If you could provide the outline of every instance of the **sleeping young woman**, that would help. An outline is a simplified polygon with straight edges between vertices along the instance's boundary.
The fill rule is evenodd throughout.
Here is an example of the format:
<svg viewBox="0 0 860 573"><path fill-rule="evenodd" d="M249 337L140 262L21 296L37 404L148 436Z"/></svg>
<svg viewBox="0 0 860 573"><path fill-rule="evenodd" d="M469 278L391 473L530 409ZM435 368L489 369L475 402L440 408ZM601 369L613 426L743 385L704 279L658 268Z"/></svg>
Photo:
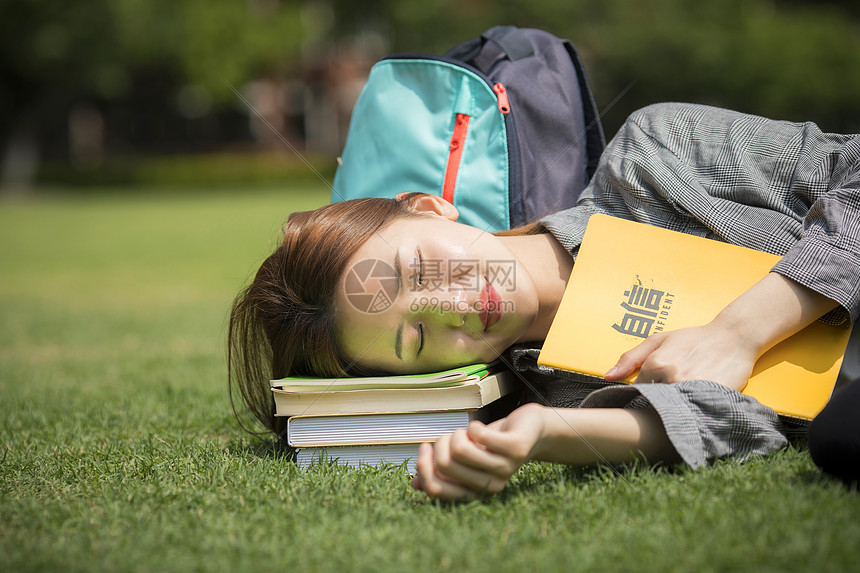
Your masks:
<svg viewBox="0 0 860 573"><path fill-rule="evenodd" d="M494 235L456 222L458 210L437 196L405 193L394 199L365 199L328 205L312 212L292 214L284 228L284 242L262 265L252 283L236 298L231 315L228 346L231 389L238 389L247 407L271 430L281 436L285 423L276 416L268 382L273 377L304 375L332 376L430 371L494 359L503 354L530 381L565 379L563 373L535 365L535 358L557 310L590 214L603 213L778 254L783 257L766 277L726 307L710 324L654 335L622 356L604 378L612 383L638 370L636 385L575 385L568 408L528 403L488 426L477 422L420 449L413 486L436 498L455 499L499 491L525 461L533 459L575 464L619 463L643 457L650 462L683 462L697 468L716 458L769 453L786 445L786 429L774 411L740 393L759 355L817 319L849 327L860 313L860 137L822 133L815 125L776 121L715 108L684 104L659 104L633 114L605 150L596 173L575 206L510 233ZM353 306L344 293L347 270L366 258L386 261L397 273L397 292L391 305L379 312L365 313ZM516 288L503 288L490 265L508 262L516 278Z"/></svg>

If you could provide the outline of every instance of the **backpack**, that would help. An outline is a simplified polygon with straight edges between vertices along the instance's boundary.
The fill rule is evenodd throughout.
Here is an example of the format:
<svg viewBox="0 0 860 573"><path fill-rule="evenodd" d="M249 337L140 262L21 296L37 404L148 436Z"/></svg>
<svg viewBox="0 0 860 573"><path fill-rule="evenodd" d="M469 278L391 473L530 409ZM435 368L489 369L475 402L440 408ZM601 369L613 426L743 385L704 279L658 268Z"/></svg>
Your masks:
<svg viewBox="0 0 860 573"><path fill-rule="evenodd" d="M418 191L441 196L459 208L461 222L490 231L503 230L537 220L547 213L573 206L594 171L606 142L580 57L572 44L541 30L499 26L450 50L443 56L423 54L399 54L386 57L375 64L353 110L345 144L334 179L332 202L363 197L394 197L397 193Z"/></svg>

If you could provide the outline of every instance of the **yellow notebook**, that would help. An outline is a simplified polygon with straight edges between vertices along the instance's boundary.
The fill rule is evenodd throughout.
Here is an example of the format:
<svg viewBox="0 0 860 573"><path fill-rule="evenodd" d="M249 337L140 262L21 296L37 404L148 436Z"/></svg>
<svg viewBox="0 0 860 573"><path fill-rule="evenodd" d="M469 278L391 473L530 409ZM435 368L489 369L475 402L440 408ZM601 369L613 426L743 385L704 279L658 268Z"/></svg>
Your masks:
<svg viewBox="0 0 860 573"><path fill-rule="evenodd" d="M650 334L708 323L730 302L765 276L780 258L774 255L604 215L598 214L591 217L561 304L538 359L539 364L601 377L616 363L621 354L639 344ZM851 330L816 322L773 348L760 358L743 392L784 415L811 420L831 397Z"/></svg>

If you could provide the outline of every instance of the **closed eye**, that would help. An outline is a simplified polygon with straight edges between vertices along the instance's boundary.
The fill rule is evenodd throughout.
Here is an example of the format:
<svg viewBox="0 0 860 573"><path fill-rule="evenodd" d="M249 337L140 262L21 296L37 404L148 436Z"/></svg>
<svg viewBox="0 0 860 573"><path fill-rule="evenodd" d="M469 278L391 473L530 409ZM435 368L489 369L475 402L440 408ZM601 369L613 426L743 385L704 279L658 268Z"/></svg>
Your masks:
<svg viewBox="0 0 860 573"><path fill-rule="evenodd" d="M425 339L424 334L424 328L422 323L418 323L417 327L418 331L419 339L419 347L415 357L419 357L423 348Z"/></svg>

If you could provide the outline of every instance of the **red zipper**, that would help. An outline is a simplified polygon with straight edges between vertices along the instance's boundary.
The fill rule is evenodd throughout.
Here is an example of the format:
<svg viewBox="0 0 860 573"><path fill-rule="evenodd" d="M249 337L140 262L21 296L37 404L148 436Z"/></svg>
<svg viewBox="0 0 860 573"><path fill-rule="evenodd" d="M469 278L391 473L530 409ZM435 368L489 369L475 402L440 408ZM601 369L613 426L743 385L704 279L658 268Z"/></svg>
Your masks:
<svg viewBox="0 0 860 573"><path fill-rule="evenodd" d="M498 105L499 109L502 114L506 114L510 113L510 106L506 90L502 83L496 83L492 89L496 93L498 101Z"/></svg>
<svg viewBox="0 0 860 573"><path fill-rule="evenodd" d="M470 116L465 114L457 114L454 128L449 148L449 155L443 183L442 197L448 202L453 204L456 181L463 149L467 135ZM503 114L510 114L510 106L506 89L502 83L496 83L492 88L497 97L499 111Z"/></svg>
<svg viewBox="0 0 860 573"><path fill-rule="evenodd" d="M457 114L454 128L449 148L449 155L444 177L442 197L448 202L453 204L455 186L460 162L468 130L470 116L465 114Z"/></svg>

